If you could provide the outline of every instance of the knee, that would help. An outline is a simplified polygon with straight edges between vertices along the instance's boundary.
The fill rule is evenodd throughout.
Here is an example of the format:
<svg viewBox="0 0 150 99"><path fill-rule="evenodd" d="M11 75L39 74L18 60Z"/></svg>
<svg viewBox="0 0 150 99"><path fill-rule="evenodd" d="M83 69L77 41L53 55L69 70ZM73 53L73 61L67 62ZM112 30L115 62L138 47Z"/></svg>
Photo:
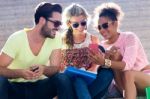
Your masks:
<svg viewBox="0 0 150 99"><path fill-rule="evenodd" d="M100 77L101 75L102 78L108 80L106 81L111 80L112 80L114 76L114 74L112 70L113 69L100 68L102 69L98 71L98 75L96 75Z"/></svg>
<svg viewBox="0 0 150 99"><path fill-rule="evenodd" d="M74 79L74 84L78 84L83 85L85 84L86 86L86 82L81 78L79 77Z"/></svg>
<svg viewBox="0 0 150 99"><path fill-rule="evenodd" d="M114 74L112 69L108 69L107 71L106 69L106 76L107 76L112 79L114 78Z"/></svg>
<svg viewBox="0 0 150 99"><path fill-rule="evenodd" d="M125 82L126 81L130 81L134 80L134 71L125 71L123 75L124 75Z"/></svg>
<svg viewBox="0 0 150 99"><path fill-rule="evenodd" d="M70 80L68 76L66 74L62 73L58 73L56 76L56 80L60 83L65 83L70 82Z"/></svg>
<svg viewBox="0 0 150 99"><path fill-rule="evenodd" d="M8 79L4 77L0 76L0 84L4 83L8 83Z"/></svg>
<svg viewBox="0 0 150 99"><path fill-rule="evenodd" d="M97 76L96 81L100 82L102 85L107 86L111 83L114 76L113 71L111 69L101 68L101 70L99 70Z"/></svg>
<svg viewBox="0 0 150 99"><path fill-rule="evenodd" d="M2 88L7 86L8 83L8 79L4 77L0 76L0 89L2 89Z"/></svg>

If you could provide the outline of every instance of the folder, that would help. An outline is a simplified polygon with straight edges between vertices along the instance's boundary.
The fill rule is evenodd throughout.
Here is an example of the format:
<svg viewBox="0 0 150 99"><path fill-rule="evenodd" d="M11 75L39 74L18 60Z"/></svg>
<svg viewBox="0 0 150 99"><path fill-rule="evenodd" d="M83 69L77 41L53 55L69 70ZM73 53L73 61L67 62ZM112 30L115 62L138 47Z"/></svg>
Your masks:
<svg viewBox="0 0 150 99"><path fill-rule="evenodd" d="M91 84L96 78L96 75L98 74L84 70L80 69L77 68L72 66L68 66L64 72L65 73L71 77L79 77L83 79L87 84Z"/></svg>

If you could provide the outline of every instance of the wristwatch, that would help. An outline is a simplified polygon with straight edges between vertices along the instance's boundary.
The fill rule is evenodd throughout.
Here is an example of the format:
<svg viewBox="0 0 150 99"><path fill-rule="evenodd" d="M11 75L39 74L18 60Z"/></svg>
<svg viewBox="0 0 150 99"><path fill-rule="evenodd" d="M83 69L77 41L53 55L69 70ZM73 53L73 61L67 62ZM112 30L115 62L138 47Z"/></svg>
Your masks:
<svg viewBox="0 0 150 99"><path fill-rule="evenodd" d="M104 62L105 67L110 68L111 66L111 60L109 59L105 59L105 64Z"/></svg>

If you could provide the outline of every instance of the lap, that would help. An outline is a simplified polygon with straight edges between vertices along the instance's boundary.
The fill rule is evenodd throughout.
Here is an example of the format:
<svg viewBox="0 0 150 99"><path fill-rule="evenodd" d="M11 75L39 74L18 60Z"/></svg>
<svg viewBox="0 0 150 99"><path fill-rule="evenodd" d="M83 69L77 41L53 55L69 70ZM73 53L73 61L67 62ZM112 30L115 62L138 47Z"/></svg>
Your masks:
<svg viewBox="0 0 150 99"><path fill-rule="evenodd" d="M11 87L10 85L9 91L10 97L17 97L14 99L24 99L22 98L31 99L50 99L55 96L56 96L56 89L52 81L50 80L52 79L47 78L46 79L40 80L36 82L27 82L23 83L25 82L21 83L10 83Z"/></svg>
<svg viewBox="0 0 150 99"><path fill-rule="evenodd" d="M8 81L7 86L8 86L7 89L9 90L5 90L6 94L7 92L9 97L11 99L34 99L32 98L37 99L52 99L52 97L56 96L57 92L57 88L55 84L55 82L58 80L54 80L57 78L57 75L52 75L54 76L45 79L39 80L35 82L9 82L8 80L4 79L7 81Z"/></svg>
<svg viewBox="0 0 150 99"><path fill-rule="evenodd" d="M54 75L45 79L37 81L38 82L34 83L35 87L29 87L30 89L29 88L30 92L32 92L33 94L32 90L36 92L35 93L38 97L41 97L38 99L50 99L58 94L58 90L62 90L63 87L67 84L69 79L68 80L67 76L62 73L58 73ZM68 85L69 87L69 84Z"/></svg>
<svg viewBox="0 0 150 99"><path fill-rule="evenodd" d="M58 73L58 74L52 76L42 80L39 80L35 82L9 82L7 78L1 77L0 78L0 85L2 89L0 89L4 92L3 88L4 90L5 88L5 93L9 93L8 94L10 98L11 99L25 99L23 98L30 99L50 99L55 96L57 95L57 90L59 90L65 87L66 89L67 85L69 86L68 82L69 80L66 76L66 75ZM65 86L66 84L66 88Z"/></svg>

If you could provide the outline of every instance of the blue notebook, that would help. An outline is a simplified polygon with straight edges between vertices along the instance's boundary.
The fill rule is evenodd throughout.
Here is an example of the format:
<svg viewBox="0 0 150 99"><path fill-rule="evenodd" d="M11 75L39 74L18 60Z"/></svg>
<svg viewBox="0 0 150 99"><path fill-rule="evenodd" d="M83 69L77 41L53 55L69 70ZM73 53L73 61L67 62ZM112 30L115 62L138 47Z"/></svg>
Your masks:
<svg viewBox="0 0 150 99"><path fill-rule="evenodd" d="M72 66L68 66L65 71L64 73L65 73L72 77L79 77L83 79L83 81L84 79L86 83L89 84L95 80L96 78L96 74L94 73L83 70L81 70L77 68Z"/></svg>

